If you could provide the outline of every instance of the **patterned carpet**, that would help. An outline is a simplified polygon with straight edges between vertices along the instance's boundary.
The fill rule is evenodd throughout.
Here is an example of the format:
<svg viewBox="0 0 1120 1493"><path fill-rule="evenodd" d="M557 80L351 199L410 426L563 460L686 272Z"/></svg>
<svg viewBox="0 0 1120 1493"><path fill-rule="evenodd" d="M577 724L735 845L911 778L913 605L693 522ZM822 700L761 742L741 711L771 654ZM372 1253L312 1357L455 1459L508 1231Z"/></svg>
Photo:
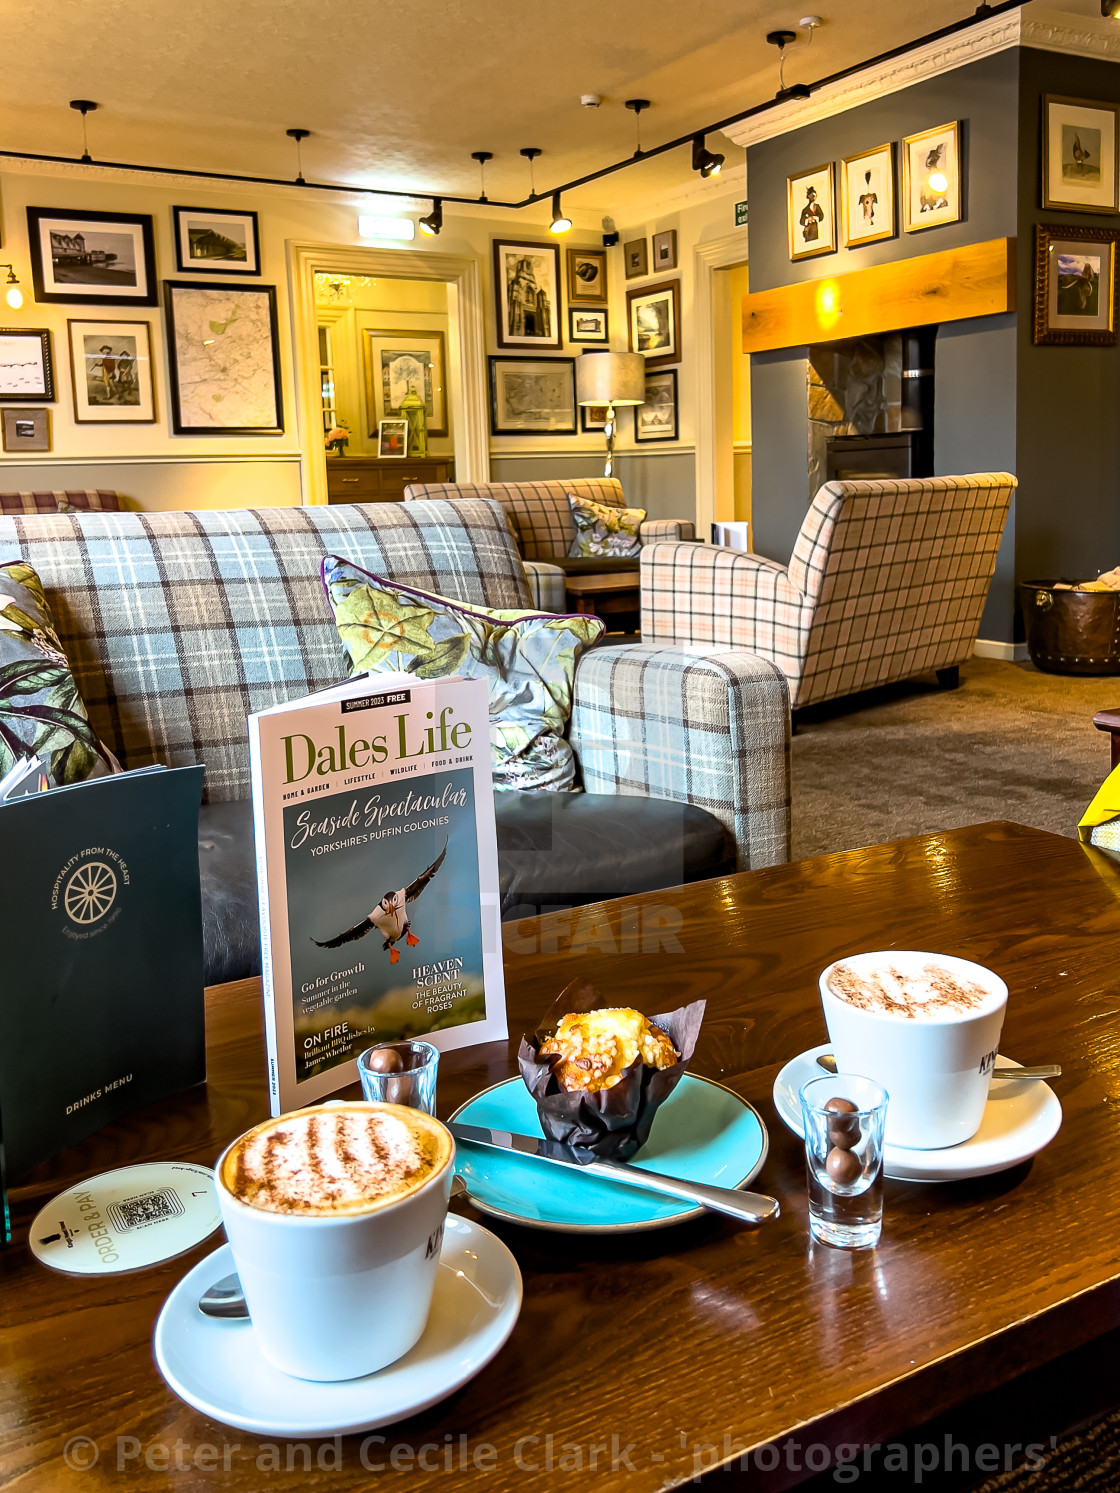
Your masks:
<svg viewBox="0 0 1120 1493"><path fill-rule="evenodd" d="M1034 1470L1026 1465L998 1475L979 1485L973 1493L1048 1493L1115 1493L1120 1487L1120 1409L1077 1433L1058 1441L1056 1448L1047 1452L1044 1467Z"/></svg>

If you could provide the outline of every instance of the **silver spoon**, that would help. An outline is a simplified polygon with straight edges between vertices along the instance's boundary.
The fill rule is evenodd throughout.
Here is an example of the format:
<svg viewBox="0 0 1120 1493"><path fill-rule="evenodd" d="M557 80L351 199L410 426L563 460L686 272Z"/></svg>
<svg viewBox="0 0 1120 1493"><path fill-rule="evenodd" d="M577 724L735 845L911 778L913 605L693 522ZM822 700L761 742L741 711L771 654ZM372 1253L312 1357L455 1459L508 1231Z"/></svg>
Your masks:
<svg viewBox="0 0 1120 1493"><path fill-rule="evenodd" d="M1018 1080L1023 1079L1044 1079L1060 1077L1062 1073L1061 1065L1051 1064L1017 1068L1001 1067L993 1068L992 1079ZM836 1074L838 1070L835 1058L832 1054L820 1054L815 1061L828 1073Z"/></svg>

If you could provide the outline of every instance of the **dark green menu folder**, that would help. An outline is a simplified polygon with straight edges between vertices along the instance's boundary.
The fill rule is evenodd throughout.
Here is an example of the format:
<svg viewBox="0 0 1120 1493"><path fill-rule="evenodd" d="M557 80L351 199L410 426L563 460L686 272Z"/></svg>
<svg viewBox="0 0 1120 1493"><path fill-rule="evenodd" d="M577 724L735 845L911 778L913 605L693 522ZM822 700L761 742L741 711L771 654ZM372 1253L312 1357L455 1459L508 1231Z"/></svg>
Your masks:
<svg viewBox="0 0 1120 1493"><path fill-rule="evenodd" d="M197 766L113 775L0 803L0 863L3 867L0 957L0 1116L3 1176L9 1186L37 1165L128 1112L205 1080L202 936L197 831L204 768Z"/></svg>

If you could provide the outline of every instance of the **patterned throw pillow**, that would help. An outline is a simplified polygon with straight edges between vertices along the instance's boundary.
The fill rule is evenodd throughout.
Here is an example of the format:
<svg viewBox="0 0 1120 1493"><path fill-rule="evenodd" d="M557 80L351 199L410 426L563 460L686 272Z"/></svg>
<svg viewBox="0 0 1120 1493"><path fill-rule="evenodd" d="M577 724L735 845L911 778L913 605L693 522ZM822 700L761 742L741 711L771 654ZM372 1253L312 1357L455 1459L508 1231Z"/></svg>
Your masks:
<svg viewBox="0 0 1120 1493"><path fill-rule="evenodd" d="M38 574L28 564L18 562L0 566L0 777L7 773L19 758L37 754L48 766L50 776L56 785L71 784L120 769L96 737L55 630Z"/></svg>
<svg viewBox="0 0 1120 1493"><path fill-rule="evenodd" d="M488 680L492 771L496 790L534 789L573 790L576 776L574 754L563 734L570 716L575 665L579 653L601 635L604 624L593 616L485 609L413 589L368 572L342 558L328 554L322 562L323 583L353 674L404 671L426 680L454 675Z"/></svg>
<svg viewBox="0 0 1120 1493"><path fill-rule="evenodd" d="M638 556L640 552L639 530L647 515L647 510L606 505L568 494L568 499L576 529L576 535L569 552L570 557L585 557L604 556L621 557Z"/></svg>

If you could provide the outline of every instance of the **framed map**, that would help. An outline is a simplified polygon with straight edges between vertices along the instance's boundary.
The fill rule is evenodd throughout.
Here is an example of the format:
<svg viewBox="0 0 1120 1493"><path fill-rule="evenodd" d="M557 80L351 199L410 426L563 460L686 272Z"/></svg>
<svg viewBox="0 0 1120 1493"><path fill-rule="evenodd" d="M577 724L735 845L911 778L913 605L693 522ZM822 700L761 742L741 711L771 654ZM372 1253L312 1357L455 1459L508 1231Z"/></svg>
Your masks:
<svg viewBox="0 0 1120 1493"><path fill-rule="evenodd" d="M172 423L175 434L276 434L284 432L278 345L276 299L274 286L164 281Z"/></svg>
<svg viewBox="0 0 1120 1493"><path fill-rule="evenodd" d="M377 435L380 421L398 415L401 401L411 386L424 402L427 416L427 431L430 436L447 436L448 424L445 379L445 342L442 330L404 331L365 328L363 337L368 431L371 436Z"/></svg>

